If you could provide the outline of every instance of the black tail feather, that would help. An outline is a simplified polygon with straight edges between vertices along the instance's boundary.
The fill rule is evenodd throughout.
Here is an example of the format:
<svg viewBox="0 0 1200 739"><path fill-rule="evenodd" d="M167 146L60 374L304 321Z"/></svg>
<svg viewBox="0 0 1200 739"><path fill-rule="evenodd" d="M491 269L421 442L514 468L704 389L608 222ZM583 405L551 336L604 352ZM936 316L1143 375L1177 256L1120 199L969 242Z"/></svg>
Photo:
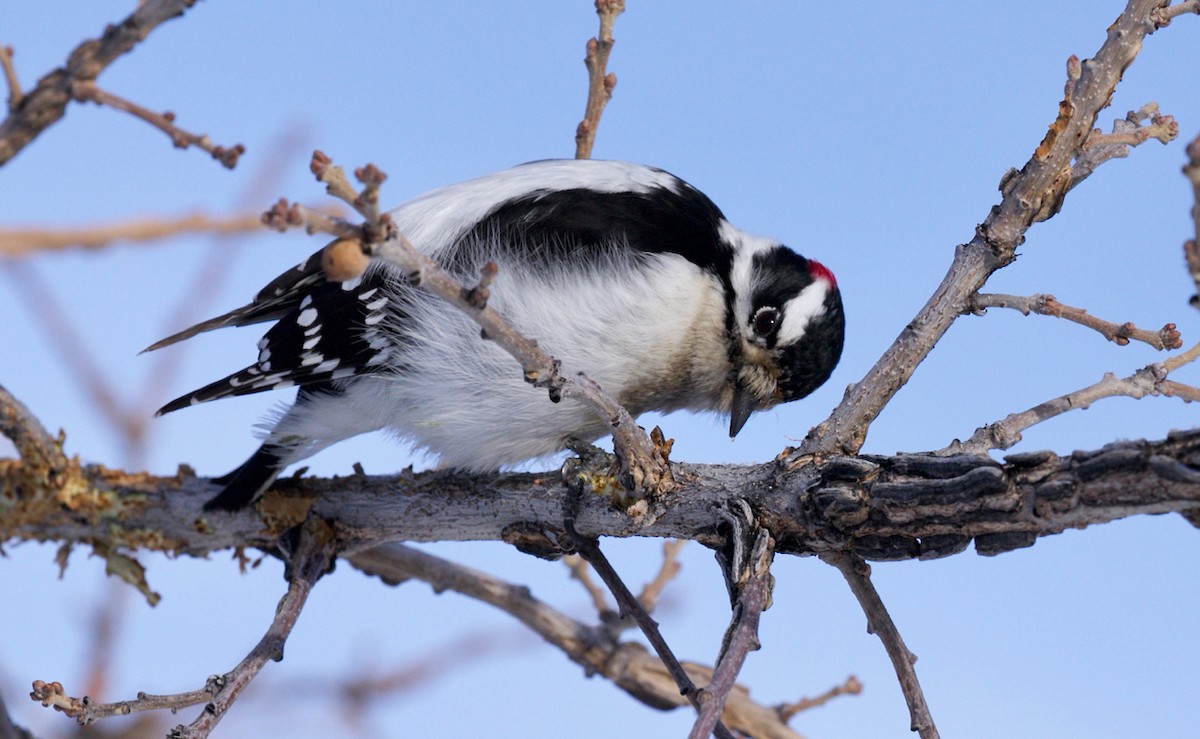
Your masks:
<svg viewBox="0 0 1200 739"><path fill-rule="evenodd" d="M246 462L226 475L213 479L213 482L226 486L219 494L204 504L203 511L237 511L247 507L267 489L284 467L282 450L275 445L263 444Z"/></svg>

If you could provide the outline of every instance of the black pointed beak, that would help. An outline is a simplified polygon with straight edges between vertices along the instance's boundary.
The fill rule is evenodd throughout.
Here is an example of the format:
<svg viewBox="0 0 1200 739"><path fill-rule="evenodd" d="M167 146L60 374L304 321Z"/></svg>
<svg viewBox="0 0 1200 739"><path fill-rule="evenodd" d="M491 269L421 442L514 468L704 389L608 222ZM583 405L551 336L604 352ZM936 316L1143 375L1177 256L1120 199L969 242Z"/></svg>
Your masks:
<svg viewBox="0 0 1200 739"><path fill-rule="evenodd" d="M730 439L736 437L751 415L757 408L757 402L753 395L739 384L735 386L730 411Z"/></svg>

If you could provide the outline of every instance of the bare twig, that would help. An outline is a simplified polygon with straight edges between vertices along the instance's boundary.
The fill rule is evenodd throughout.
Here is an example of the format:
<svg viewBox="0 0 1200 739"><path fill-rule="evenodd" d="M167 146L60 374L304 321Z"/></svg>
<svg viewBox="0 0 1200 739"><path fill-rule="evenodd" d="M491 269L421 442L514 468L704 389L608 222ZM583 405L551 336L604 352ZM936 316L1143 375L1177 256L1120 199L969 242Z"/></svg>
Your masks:
<svg viewBox="0 0 1200 739"><path fill-rule="evenodd" d="M120 242L151 242L185 234L207 234L224 235L255 232L264 229L260 213L243 213L224 216L212 216L198 213L172 218L144 218L121 222L73 228L0 228L0 257L10 257L43 251L55 251L76 248L95 250Z"/></svg>
<svg viewBox="0 0 1200 739"><path fill-rule="evenodd" d="M213 143L207 135L190 133L174 124L175 114L171 112L159 114L100 88L91 80L73 82L71 89L72 97L81 102L91 102L126 112L150 124L167 134L176 148L184 149L194 146L206 152L228 169L233 169L246 149L241 143L228 148Z"/></svg>
<svg viewBox="0 0 1200 739"><path fill-rule="evenodd" d="M703 708L700 693L696 685L675 656L659 630L657 622L649 615L616 572L600 549L596 539L583 536L575 530L573 522L569 516L565 523L566 530L581 557L590 564L614 596L622 616L631 618L638 626L662 661L677 684L682 695L699 711ZM721 739L731 739L732 735L721 722L717 721L713 733Z"/></svg>
<svg viewBox="0 0 1200 739"><path fill-rule="evenodd" d="M906 646L870 578L870 566L858 556L847 553L830 553L821 555L821 559L837 568L843 575L863 609L868 621L868 631L877 635L883 643L895 670L910 711L911 730L919 733L921 739L935 739L939 735L927 705L914 668L916 657Z"/></svg>
<svg viewBox="0 0 1200 739"><path fill-rule="evenodd" d="M1131 148L1151 139L1167 144L1178 135L1178 125L1172 116L1159 114L1157 102L1150 102L1135 111L1130 111L1125 118L1114 120L1112 132L1105 135L1099 128L1094 129L1076 155L1072 170L1069 188L1073 188L1093 173L1098 166L1111 159L1128 157Z"/></svg>
<svg viewBox="0 0 1200 739"><path fill-rule="evenodd" d="M821 706L835 698L844 695L859 695L862 691L862 685L856 676L850 675L843 684L834 687L814 698L803 698L793 703L781 704L775 707L783 720L788 721L798 713Z"/></svg>
<svg viewBox="0 0 1200 739"><path fill-rule="evenodd" d="M1121 15L1108 29L1105 42L1092 59L1068 66L1068 79L1057 116L1040 145L1020 171L1010 170L1000 181L1002 198L978 227L972 241L957 248L951 267L928 301L861 381L851 386L831 416L811 430L799 448L788 453L783 462L796 467L812 459L812 454L854 453L861 448L873 420L910 377L993 272L1011 263L1030 226L1056 215L1072 182L1072 164L1092 131L1099 111L1107 106L1124 71L1137 57L1146 36L1159 27L1150 14L1161 8L1161 0L1130 0Z"/></svg>
<svg viewBox="0 0 1200 739"><path fill-rule="evenodd" d="M1167 26L1176 17L1188 13L1200 14L1200 0L1184 0L1174 5L1165 5L1157 9L1151 13L1151 19L1159 28Z"/></svg>
<svg viewBox="0 0 1200 739"><path fill-rule="evenodd" d="M575 138L576 144L575 159L589 159L591 155L600 119L617 83L616 74L606 72L608 59L615 42L612 35L615 18L625 10L625 0L595 0L596 11L599 17L599 32L597 37L588 40L586 47L585 65L588 72L589 86L584 117L577 127Z"/></svg>
<svg viewBox="0 0 1200 739"><path fill-rule="evenodd" d="M946 455L969 454L985 454L992 449L1008 449L1021 440L1021 432L1037 424L1070 411L1086 409L1098 400L1110 397L1128 397L1139 399L1148 396L1178 397L1186 402L1200 401L1200 389L1166 379L1170 373L1200 356L1200 343L1185 352L1175 355L1160 363L1147 365L1124 379L1107 372L1102 379L1094 384L1042 403L1025 411L1011 414L1000 421L978 428L966 442L955 441L936 453Z"/></svg>
<svg viewBox="0 0 1200 739"><path fill-rule="evenodd" d="M14 48L0 44L0 68L6 81L8 89L7 110L10 115L16 111L23 99L23 94L13 61Z"/></svg>
<svg viewBox="0 0 1200 739"><path fill-rule="evenodd" d="M139 693L137 699L106 704L96 703L87 698L67 697L60 683L34 682L30 698L75 718L80 725L87 725L107 717L161 709L174 710L203 702L208 702L200 715L188 726L177 726L170 735L179 739L200 739L208 735L267 662L282 660L285 643L302 610L313 585L329 570L335 555L335 546L332 531L324 522L314 518L308 520L299 528L298 541L289 559L288 590L279 602L272 622L265 634L245 658L227 674L210 677L202 690L162 696Z"/></svg>
<svg viewBox="0 0 1200 739"><path fill-rule="evenodd" d="M362 229L336 215L296 203L291 203L282 198L260 216L261 224L269 229L282 232L290 228L304 228L308 234L323 233L341 238L353 239L362 237Z"/></svg>
<svg viewBox="0 0 1200 739"><path fill-rule="evenodd" d="M140 692L135 700L107 703L95 703L87 697L77 698L66 696L64 686L58 682L47 683L40 680L33 681L30 698L46 707L51 707L75 719L82 725L88 725L107 718L154 710L168 710L172 712L208 701L219 689L218 677L214 675L204 689L168 695L153 695Z"/></svg>
<svg viewBox="0 0 1200 739"><path fill-rule="evenodd" d="M605 591L596 584L590 575L590 568L587 562L578 555L568 555L561 560L569 568L571 578L577 580L588 594L596 611L602 617L612 612L607 600Z"/></svg>
<svg viewBox="0 0 1200 739"><path fill-rule="evenodd" d="M975 315L994 307L1015 309L1025 315L1031 313L1062 318L1093 329L1110 341L1122 346L1129 344L1130 340L1143 342L1159 350L1179 348L1182 344L1179 333L1174 323L1168 323L1156 332L1140 329L1130 322L1118 324L1089 315L1086 310L1062 304L1052 295L1040 293L1025 297L1000 294L979 293L971 297L966 311Z"/></svg>
<svg viewBox="0 0 1200 739"><path fill-rule="evenodd" d="M55 297L55 292L42 279L35 267L18 259L0 263L0 269L6 269L11 277L10 282L28 304L36 307L36 312L44 328L45 337L56 347L65 367L73 375L78 386L83 388L94 406L111 426L119 431L130 452L139 445L145 431L146 417L135 417L125 412L115 386L98 368L102 366L64 309Z"/></svg>
<svg viewBox="0 0 1200 739"><path fill-rule="evenodd" d="M753 546L742 572L738 574L738 598L734 605L729 632L712 678L701 697L702 707L688 739L704 739L712 733L749 652L759 649L758 628L761 613L768 606L772 582L770 566L774 553L774 543L765 529L757 529Z"/></svg>
<svg viewBox="0 0 1200 739"><path fill-rule="evenodd" d="M84 691L86 695L99 697L107 693L118 642L117 633L123 619L124 609L129 592L126 585L114 580L109 580L106 591L95 605L92 617L92 627L89 636L90 653L86 660L87 676L84 682Z"/></svg>
<svg viewBox="0 0 1200 739"><path fill-rule="evenodd" d="M612 630L580 623L532 596L528 588L508 583L487 574L442 559L402 544L386 544L347 556L352 565L389 583L415 579L429 583L437 592L454 591L490 604L508 613L563 652L589 674L601 674L635 698L649 705L662 709L689 705L661 661L636 642L615 641ZM776 710L757 703L742 689L731 692L724 718L736 731L763 739L799 739ZM712 669L688 662L685 667L694 680L711 680Z"/></svg>
<svg viewBox="0 0 1200 739"><path fill-rule="evenodd" d="M34 88L27 90L20 105L0 125L0 167L4 164L44 131L63 117L66 107L74 98L72 90L77 83L92 81L119 57L131 50L161 24L181 15L194 5L197 0L145 0L119 24L109 24L100 37L82 42L70 54L65 65L43 76Z"/></svg>
<svg viewBox="0 0 1200 739"><path fill-rule="evenodd" d="M661 566L653 579L644 585L637 598L647 612L653 613L659 598L664 589L678 574L682 567L678 560L679 553L686 544L686 540L668 540L662 544L663 556Z"/></svg>
<svg viewBox="0 0 1200 739"><path fill-rule="evenodd" d="M1193 187L1193 205L1191 211L1195 236L1184 244L1184 251L1189 273L1196 285L1197 293L1191 299L1191 304L1200 308L1200 245L1200 198L1200 134L1186 148L1188 159L1182 170Z"/></svg>

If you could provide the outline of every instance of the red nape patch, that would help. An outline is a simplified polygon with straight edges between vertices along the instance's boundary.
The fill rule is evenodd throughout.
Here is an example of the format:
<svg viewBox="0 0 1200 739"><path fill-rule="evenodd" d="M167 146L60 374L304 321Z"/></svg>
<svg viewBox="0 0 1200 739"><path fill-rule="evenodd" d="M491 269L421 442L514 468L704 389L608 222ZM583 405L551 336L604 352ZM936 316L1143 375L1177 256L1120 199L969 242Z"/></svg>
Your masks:
<svg viewBox="0 0 1200 739"><path fill-rule="evenodd" d="M809 260L808 264L810 273L814 280L823 279L829 282L832 287L837 288L837 282L832 272L822 264L814 260Z"/></svg>

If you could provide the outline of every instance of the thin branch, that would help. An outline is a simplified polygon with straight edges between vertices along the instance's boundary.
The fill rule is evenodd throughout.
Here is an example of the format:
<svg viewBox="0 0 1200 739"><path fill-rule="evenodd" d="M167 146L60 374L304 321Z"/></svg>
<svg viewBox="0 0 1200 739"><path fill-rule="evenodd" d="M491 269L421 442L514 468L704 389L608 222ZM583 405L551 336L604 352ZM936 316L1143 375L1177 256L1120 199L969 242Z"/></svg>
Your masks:
<svg viewBox="0 0 1200 739"><path fill-rule="evenodd" d="M843 695L859 695L862 691L862 685L856 676L850 675L843 684L835 686L814 698L803 698L792 703L782 704L775 707L783 720L788 721L798 713L822 706L831 700Z"/></svg>
<svg viewBox="0 0 1200 739"><path fill-rule="evenodd" d="M263 227L261 213L244 213L225 216L214 216L199 213L169 218L144 218L107 224L70 228L0 228L0 257L12 257L26 255L34 252L55 251L77 248L96 250L121 242L152 242L180 235L197 234L228 235L261 231Z"/></svg>
<svg viewBox="0 0 1200 739"><path fill-rule="evenodd" d="M675 708L689 705L659 659L647 653L641 643L617 641L609 628L589 626L569 617L533 596L527 587L511 584L487 574L431 555L403 544L391 543L347 555L350 564L391 584L414 578L430 584L436 592L453 591L492 605L517 619L552 645L560 649L589 675L601 674L639 701L659 709ZM731 727L742 733L762 739L801 739L786 724L775 709L753 702L745 689L733 691L726 706L725 718ZM697 680L711 679L711 668L689 662L685 669Z"/></svg>
<svg viewBox="0 0 1200 739"><path fill-rule="evenodd" d="M589 159L591 155L600 119L617 83L616 74L606 72L608 59L615 42L612 35L615 18L625 10L625 0L595 0L596 11L599 17L599 32L597 37L588 40L586 47L585 65L588 72L589 85L584 117L577 127L575 136L576 146L575 159Z"/></svg>
<svg viewBox="0 0 1200 739"><path fill-rule="evenodd" d="M0 166L6 163L44 131L63 117L66 107L74 99L71 88L78 83L92 81L119 57L130 51L162 23L180 16L195 4L196 0L145 0L119 24L109 24L100 37L82 42L70 54L65 65L43 76L35 87L26 92L18 108L0 123Z"/></svg>
<svg viewBox="0 0 1200 739"><path fill-rule="evenodd" d="M194 146L206 152L228 169L234 169L240 157L246 150L240 143L228 148L213 143L207 135L191 133L175 125L175 114L169 111L161 114L152 111L100 88L91 80L74 82L71 87L72 97L81 102L91 102L126 112L148 123L166 134L176 148L185 149Z"/></svg>
<svg viewBox="0 0 1200 739"><path fill-rule="evenodd" d="M973 240L957 248L949 270L928 301L861 381L849 387L842 401L830 417L811 430L799 448L790 452L782 461L791 466L803 465L816 454L854 454L861 448L871 423L910 377L993 272L1011 263L1030 226L1056 215L1072 182L1072 163L1090 135L1100 110L1107 106L1122 75L1141 50L1145 37L1159 27L1150 14L1160 8L1162 0L1132 0L1108 30L1105 42L1092 59L1069 65L1067 82L1057 116L1040 145L1020 171L1010 170L1000 181L1002 198L977 228Z"/></svg>
<svg viewBox="0 0 1200 739"><path fill-rule="evenodd" d="M202 713L188 727L176 727L177 739L199 739L207 736L242 692L258 674L267 661L282 661L284 654L284 647L312 588L320 578L330 571L335 554L333 533L322 520L310 518L301 527L296 547L289 558L288 589L278 604L273 621L261 640L235 668L220 679L220 689Z"/></svg>
<svg viewBox="0 0 1200 739"><path fill-rule="evenodd" d="M700 713L689 735L689 739L704 739L712 734L749 652L759 650L758 627L761 614L768 605L773 581L770 568L774 553L774 542L765 530L757 529L750 556L739 576L738 598L734 606L728 634L711 681L704 690L701 698L702 706Z"/></svg>
<svg viewBox="0 0 1200 739"><path fill-rule="evenodd" d="M88 725L107 718L155 710L168 710L172 712L208 701L220 689L215 675L204 689L168 695L155 695L139 692L136 699L109 703L95 703L86 696L79 698L67 696L63 685L58 682L33 681L30 698L46 707L51 707L77 720L80 725Z"/></svg>
<svg viewBox="0 0 1200 739"><path fill-rule="evenodd" d="M1172 116L1159 114L1157 102L1150 102L1135 111L1130 111L1125 118L1114 120L1112 133L1105 134L1098 128L1093 130L1077 154L1072 168L1069 188L1073 188L1093 173L1098 166L1111 159L1128 157L1131 148L1153 139L1165 145L1178 136L1178 125Z"/></svg>
<svg viewBox="0 0 1200 739"><path fill-rule="evenodd" d="M114 385L100 370L102 366L64 309L54 296L54 291L42 279L39 272L31 265L19 260L12 260L0 264L9 274L10 282L28 305L37 307L35 312L44 328L43 334L57 349L63 365L75 378L76 383L85 390L93 405L113 428L118 430L130 449L139 444L145 429L146 417L134 417L125 412Z"/></svg>
<svg viewBox="0 0 1200 739"><path fill-rule="evenodd" d="M1191 304L1196 307L1200 307L1200 245L1200 197L1200 134L1185 148L1188 159L1182 170L1192 186L1193 192L1193 203L1191 214L1195 235L1184 244L1184 251L1189 273L1195 284L1198 293L1191 298Z"/></svg>
<svg viewBox="0 0 1200 739"><path fill-rule="evenodd" d="M919 733L921 739L936 739L939 735L927 705L914 668L916 657L906 646L870 578L870 567L860 557L846 553L831 553L820 556L822 560L838 569L843 575L863 609L868 621L868 631L877 635L882 641L891 660L910 711L911 730Z"/></svg>
<svg viewBox="0 0 1200 739"><path fill-rule="evenodd" d="M1151 17L1152 21L1160 28L1169 25L1174 18L1187 13L1200 14L1200 0L1184 0L1176 4L1161 7L1152 12Z"/></svg>
<svg viewBox="0 0 1200 739"><path fill-rule="evenodd" d="M653 613L664 589L678 574L682 567L678 560L679 553L686 544L686 540L668 540L662 544L663 558L660 567L654 578L644 585L637 598L647 612Z"/></svg>
<svg viewBox="0 0 1200 739"><path fill-rule="evenodd" d="M614 596L623 617L629 617L636 623L674 679L681 693L700 712L703 707L700 692L688 674L675 656L663 637L656 621L648 614L622 580L600 549L596 539L583 536L575 530L573 521L568 518L565 525L567 533L571 538L580 556L590 564ZM720 739L733 739L728 729L718 719L712 732Z"/></svg>
<svg viewBox="0 0 1200 739"><path fill-rule="evenodd" d="M7 110L10 115L16 112L23 99L23 94L13 61L14 49L10 46L6 46L0 43L0 68L6 81L9 93L7 100Z"/></svg>
<svg viewBox="0 0 1200 739"><path fill-rule="evenodd" d="M67 697L61 683L34 681L30 698L48 707L52 706L77 720L80 725L88 725L105 718L152 710L168 709L172 711L206 702L205 710L189 725L176 727L170 735L179 739L200 739L208 735L267 661L282 661L284 646L313 586L330 568L335 554L331 529L318 519L310 519L300 527L296 547L289 559L288 589L278 604L273 621L260 641L234 669L223 675L210 677L203 689L170 695L151 695L140 692L135 700L96 704L87 697L79 698Z"/></svg>
<svg viewBox="0 0 1200 739"><path fill-rule="evenodd" d="M1169 358L1163 362L1149 365L1122 379L1108 372L1097 383L1042 403L1025 411L1011 414L1000 421L980 427L966 442L955 441L936 453L946 455L971 454L985 454L992 449L1008 449L1021 440L1021 432L1039 423L1071 411L1086 409L1100 399L1111 397L1128 397L1139 399L1149 396L1162 396L1177 397L1187 402L1200 401L1200 389L1166 379L1170 372L1200 357L1200 343L1187 351Z"/></svg>
<svg viewBox="0 0 1200 739"><path fill-rule="evenodd" d="M978 293L969 300L966 312L978 315L993 307L1014 309L1025 315L1032 313L1062 318L1095 330L1107 339L1121 346L1128 345L1131 340L1143 342L1158 350L1176 349L1182 346L1180 335L1174 323L1167 323L1157 331L1140 330L1131 322L1117 324L1089 315L1086 310L1062 304L1052 295L1039 293L1026 297L998 294Z"/></svg>
<svg viewBox="0 0 1200 739"><path fill-rule="evenodd" d="M612 611L608 604L605 591L596 584L590 575L590 568L587 562L578 555L567 555L562 561L569 569L571 578L579 582L588 594L597 613L603 618Z"/></svg>

